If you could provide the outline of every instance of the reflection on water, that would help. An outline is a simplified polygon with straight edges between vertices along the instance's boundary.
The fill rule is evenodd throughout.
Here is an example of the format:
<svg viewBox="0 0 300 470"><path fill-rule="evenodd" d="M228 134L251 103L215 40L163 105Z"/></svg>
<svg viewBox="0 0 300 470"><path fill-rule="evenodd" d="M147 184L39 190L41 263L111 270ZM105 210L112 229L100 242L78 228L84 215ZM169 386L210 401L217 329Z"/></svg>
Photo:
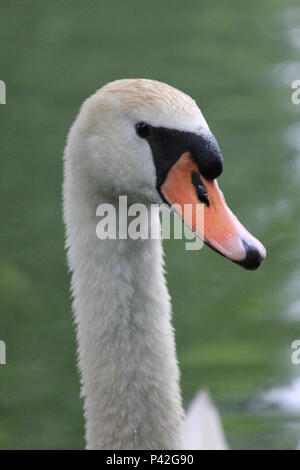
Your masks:
<svg viewBox="0 0 300 470"><path fill-rule="evenodd" d="M298 79L300 75L300 62L295 61L291 61L291 62L282 63L277 65L273 68L273 75L274 81L279 82L283 81L283 83L289 87L290 87L294 80Z"/></svg>
<svg viewBox="0 0 300 470"><path fill-rule="evenodd" d="M274 406L278 406L282 410L291 413L300 415L300 377L292 381L290 385L284 386L276 387L262 395L262 400L265 405Z"/></svg>
<svg viewBox="0 0 300 470"><path fill-rule="evenodd" d="M290 277L286 286L286 296L289 300L289 301L284 312L284 319L292 321L300 321L300 303L299 288L300 270L296 270Z"/></svg>
<svg viewBox="0 0 300 470"><path fill-rule="evenodd" d="M294 377L288 385L278 385L261 394L257 401L256 409L262 414L269 408L269 410L276 410L281 413L282 418L286 412L285 424L282 429L283 433L288 427L289 431L294 430L295 434L300 436L300 424L299 420L294 421L295 417L300 416L300 371L290 367L290 375ZM287 303L286 307L283 311L282 321L294 321L298 327L295 331L296 338L300 338L300 331L298 322L300 321L300 270L296 269L283 287ZM284 132L284 136L288 145L293 153L292 162L292 178L299 188L300 168L300 122L294 122L287 126ZM295 25L295 23L300 23L300 9L293 9L283 14L287 28L287 36L290 46L296 50L300 50L300 27ZM294 80L299 80L300 76L300 61L290 61L275 66L273 70L275 79L280 79L284 85L290 87ZM300 248L300 231L296 240ZM300 439L295 448L300 450ZM292 115L295 111L299 112L299 108L291 110ZM299 218L299 213L295 215Z"/></svg>
<svg viewBox="0 0 300 470"><path fill-rule="evenodd" d="M291 45L297 49L300 50L300 27L296 27L289 30L288 34L290 41Z"/></svg>
<svg viewBox="0 0 300 470"><path fill-rule="evenodd" d="M286 131L286 137L287 143L291 146L292 150L293 150L300 153L300 122L296 122L288 127Z"/></svg>

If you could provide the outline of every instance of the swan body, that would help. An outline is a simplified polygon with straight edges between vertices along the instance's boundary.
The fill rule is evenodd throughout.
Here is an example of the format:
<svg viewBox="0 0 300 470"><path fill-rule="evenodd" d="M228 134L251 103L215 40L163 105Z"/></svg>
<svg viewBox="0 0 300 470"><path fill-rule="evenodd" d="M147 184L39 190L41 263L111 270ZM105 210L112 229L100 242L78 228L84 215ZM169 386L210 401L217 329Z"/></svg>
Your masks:
<svg viewBox="0 0 300 470"><path fill-rule="evenodd" d="M184 415L179 384L179 372L175 350L174 333L171 321L171 306L165 279L162 244L158 239L135 240L111 239L101 240L96 236L97 208L101 203L110 203L116 208L119 226L126 222L118 211L118 198L121 193L127 195L129 203L142 202L147 205L161 202L162 194L157 185L158 178L166 180L165 159L162 164L155 162L156 146L163 145L167 139L198 135L206 141L212 135L207 124L195 102L185 94L165 84L148 80L121 80L105 86L84 103L69 133L64 160L64 216L69 267L72 274L71 286L78 345L78 360L81 377L81 395L84 401L87 449L182 449L184 445ZM207 156L207 163L200 162L201 172L213 179L220 170L221 160L218 149L213 147L214 156ZM151 123L151 143L137 134L137 122ZM192 423L207 416L198 402ZM222 433L218 431L217 448L226 446ZM152 224L159 226L159 215L151 212ZM208 410L214 410L207 398L201 397ZM204 431L201 435L201 443L209 447ZM239 244L234 256L238 257L244 248ZM216 428L220 423L213 412ZM216 164L212 168L210 158L215 158Z"/></svg>
<svg viewBox="0 0 300 470"><path fill-rule="evenodd" d="M227 450L228 448L222 425L220 416L208 392L204 391L199 391L189 406L183 425L183 441L185 449L194 450L204 449L207 450Z"/></svg>

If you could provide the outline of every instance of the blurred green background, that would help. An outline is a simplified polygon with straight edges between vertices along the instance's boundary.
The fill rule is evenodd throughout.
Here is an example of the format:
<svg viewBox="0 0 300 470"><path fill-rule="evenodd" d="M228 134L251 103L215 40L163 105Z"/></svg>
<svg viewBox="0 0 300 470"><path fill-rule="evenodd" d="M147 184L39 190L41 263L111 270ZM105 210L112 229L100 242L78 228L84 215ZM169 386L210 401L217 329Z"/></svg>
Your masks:
<svg viewBox="0 0 300 470"><path fill-rule="evenodd" d="M269 255L262 269L256 273L246 272L207 249L196 252L185 251L182 241L165 241L169 285L174 307L174 319L185 406L200 387L209 389L221 412L227 438L231 448L295 448L300 438L300 418L292 407L266 406L260 398L263 392L273 387L290 384L299 376L300 368L291 364L291 342L300 337L300 305L298 301L300 272L300 159L300 107L291 104L291 80L300 79L299 42L300 9L296 1L262 0L221 2L209 0L143 0L87 1L0 0L0 78L7 83L7 104L0 107L1 198L0 263L0 338L7 343L7 365L0 367L0 448L84 448L82 408L75 359L75 338L71 312L61 213L62 155L67 132L82 101L105 83L118 78L143 77L165 81L191 95L196 99L218 140L225 156L225 169L220 182L230 205L249 229L266 243Z"/></svg>

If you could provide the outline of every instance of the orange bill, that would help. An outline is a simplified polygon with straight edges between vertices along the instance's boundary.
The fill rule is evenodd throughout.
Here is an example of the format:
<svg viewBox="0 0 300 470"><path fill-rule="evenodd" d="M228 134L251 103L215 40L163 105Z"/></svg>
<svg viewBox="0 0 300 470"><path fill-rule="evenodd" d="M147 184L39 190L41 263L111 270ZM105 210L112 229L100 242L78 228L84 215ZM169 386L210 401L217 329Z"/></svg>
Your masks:
<svg viewBox="0 0 300 470"><path fill-rule="evenodd" d="M222 255L248 269L253 270L258 268L266 255L266 251L263 245L247 231L228 207L216 180L207 180L200 173L189 151L185 152L170 170L161 188L161 192L166 201L171 205L189 227L210 247ZM203 220L199 221L197 209L198 204L204 204Z"/></svg>

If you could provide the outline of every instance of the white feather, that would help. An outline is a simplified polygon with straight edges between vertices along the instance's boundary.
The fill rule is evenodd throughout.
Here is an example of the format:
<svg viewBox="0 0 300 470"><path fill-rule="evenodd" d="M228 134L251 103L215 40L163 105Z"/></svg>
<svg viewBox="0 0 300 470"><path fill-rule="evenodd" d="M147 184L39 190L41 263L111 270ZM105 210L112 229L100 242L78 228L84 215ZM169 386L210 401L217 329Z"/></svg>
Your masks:
<svg viewBox="0 0 300 470"><path fill-rule="evenodd" d="M188 408L183 430L184 448L191 450L199 450L203 449L208 450L226 450L228 449L219 413L212 401L210 396L207 391L198 392L198 393Z"/></svg>

